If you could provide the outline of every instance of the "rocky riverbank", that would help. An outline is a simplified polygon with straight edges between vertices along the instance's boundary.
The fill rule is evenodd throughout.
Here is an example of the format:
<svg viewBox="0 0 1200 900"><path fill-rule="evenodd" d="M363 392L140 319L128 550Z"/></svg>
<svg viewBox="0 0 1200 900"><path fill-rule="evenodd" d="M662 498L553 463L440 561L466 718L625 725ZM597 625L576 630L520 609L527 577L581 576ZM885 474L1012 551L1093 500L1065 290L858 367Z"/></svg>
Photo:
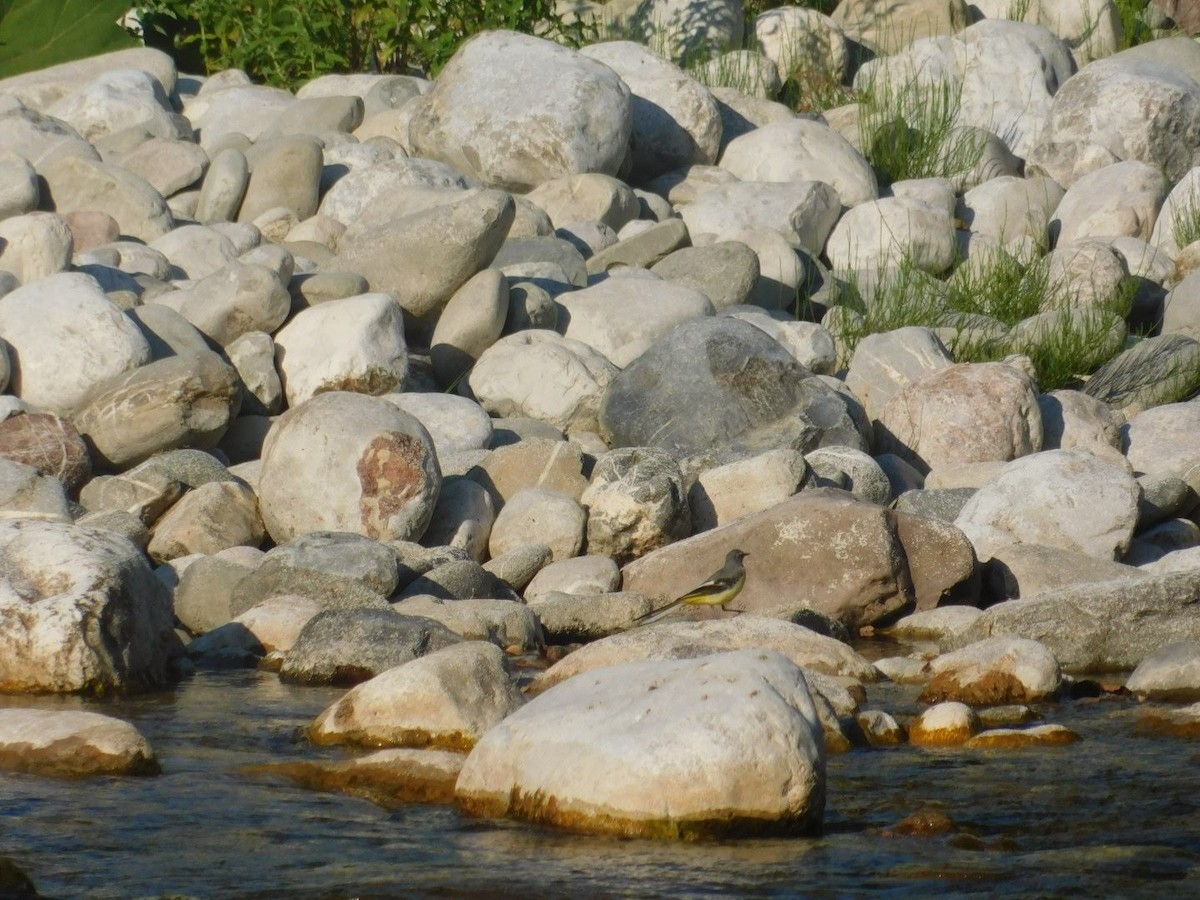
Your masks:
<svg viewBox="0 0 1200 900"><path fill-rule="evenodd" d="M828 754L904 744L983 749L1055 746L1069 764L1076 734L1060 724L1028 725L1044 705L1096 696L1169 702L1137 727L1146 734L1196 735L1200 695L1200 435L1199 307L1200 45L1179 36L1123 52L1035 24L986 19L959 31L951 15L943 31L860 67L855 85L915 90L935 71L958 88L956 127L980 152L948 177L882 181L862 151L861 104L804 117L761 97L706 85L638 43L617 40L574 50L512 32L472 38L437 77L322 76L294 93L251 84L241 71L191 78L156 50L127 51L0 82L0 687L9 692L108 695L164 688L199 667L264 666L290 684L344 685L349 691L306 729L311 744L346 746L346 758L280 766L281 773L336 787L384 782L395 795L587 832L686 838L822 829ZM8 710L0 718L0 767L53 774L157 773L156 752L134 728L90 714ZM1012 326L984 313L949 312L932 325L856 334L904 283L925 285L927 299L974 292L1006 260L1047 273L1038 307ZM759 21L792 37L763 47L771 63L792 72L798 48L845 81L847 19L776 10ZM637 627L634 621L697 585L735 547L747 552L747 585L732 604ZM887 680L924 685L917 717L864 706L865 686ZM1097 351L1069 388L1049 390L1041 363L1071 339ZM914 652L868 662L848 640L886 630ZM995 361L955 361L965 333L1005 349Z"/></svg>

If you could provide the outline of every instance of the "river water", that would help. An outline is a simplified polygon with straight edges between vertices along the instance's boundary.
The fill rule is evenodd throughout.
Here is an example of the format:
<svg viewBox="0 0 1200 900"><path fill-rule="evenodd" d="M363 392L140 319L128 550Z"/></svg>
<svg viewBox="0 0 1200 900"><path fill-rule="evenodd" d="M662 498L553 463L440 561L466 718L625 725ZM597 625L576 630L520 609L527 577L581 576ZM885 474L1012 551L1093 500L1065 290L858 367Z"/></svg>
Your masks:
<svg viewBox="0 0 1200 900"><path fill-rule="evenodd" d="M1066 747L1002 752L903 748L855 751L829 757L826 826L821 837L690 844L576 836L517 824L467 819L450 808L414 805L388 810L354 797L309 791L277 778L244 773L246 765L340 753L308 747L295 734L343 691L287 686L267 672L200 672L170 692L101 704L70 698L3 697L0 704L96 709L134 721L158 752L165 773L158 777L63 781L23 775L0 775L0 854L22 867L46 897L382 898L389 897L478 897L483 898L973 896L1039 897L1200 896L1200 745L1177 739L1132 737L1134 723L1147 709L1130 700L1068 701L1039 708L1045 718L1074 728L1084 740ZM890 836L889 829L922 807L935 807L955 821L955 831L938 836ZM915 688L872 684L867 705L901 715L915 711Z"/></svg>

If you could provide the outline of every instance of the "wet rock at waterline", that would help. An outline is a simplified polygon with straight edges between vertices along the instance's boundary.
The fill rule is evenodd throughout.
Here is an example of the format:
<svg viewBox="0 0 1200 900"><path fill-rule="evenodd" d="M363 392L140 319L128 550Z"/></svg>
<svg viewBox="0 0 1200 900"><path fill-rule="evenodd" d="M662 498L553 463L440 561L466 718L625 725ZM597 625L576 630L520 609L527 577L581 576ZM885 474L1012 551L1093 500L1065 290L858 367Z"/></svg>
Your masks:
<svg viewBox="0 0 1200 900"><path fill-rule="evenodd" d="M0 636L0 684L5 690L19 692L99 693L161 686L167 679L167 661L175 643L167 594L152 572L142 550L123 537L68 523L16 518L0 522L0 603L7 612Z"/></svg>
<svg viewBox="0 0 1200 900"><path fill-rule="evenodd" d="M772 651L743 651L680 661L635 662L604 669L588 678L570 680L543 694L487 732L467 758L456 785L456 804L475 815L500 816L583 831L666 838L768 833L810 833L820 829L825 803L825 760L820 725L802 670Z"/></svg>
<svg viewBox="0 0 1200 900"><path fill-rule="evenodd" d="M310 728L310 738L317 744L352 744L377 747L390 746L426 747L450 750L469 750L488 729L521 707L524 701L507 670L503 652L493 644L473 641L450 646L385 672L357 686L320 715Z"/></svg>
<svg viewBox="0 0 1200 900"><path fill-rule="evenodd" d="M153 750L143 735L132 724L110 716L77 710L60 710L8 708L0 710L0 770L73 778L84 777L159 774L160 766Z"/></svg>

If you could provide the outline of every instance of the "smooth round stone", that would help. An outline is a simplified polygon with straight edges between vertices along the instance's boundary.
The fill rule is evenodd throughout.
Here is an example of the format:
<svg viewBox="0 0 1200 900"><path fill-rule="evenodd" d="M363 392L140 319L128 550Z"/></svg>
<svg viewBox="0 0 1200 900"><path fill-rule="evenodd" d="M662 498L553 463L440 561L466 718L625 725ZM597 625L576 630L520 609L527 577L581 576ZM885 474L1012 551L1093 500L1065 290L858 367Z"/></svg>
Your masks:
<svg viewBox="0 0 1200 900"><path fill-rule="evenodd" d="M575 498L560 491L543 488L530 488L519 492L508 500L497 516L489 541L489 551L493 558L524 544L540 542L550 546L554 560L567 559L577 555L583 544L587 520L587 513Z"/></svg>
<svg viewBox="0 0 1200 900"><path fill-rule="evenodd" d="M617 590L620 583L620 571L616 562L610 557L590 554L585 556L554 562L539 571L524 591L525 601L530 602L553 592L561 592L571 594L601 594Z"/></svg>
<svg viewBox="0 0 1200 900"><path fill-rule="evenodd" d="M73 237L66 219L52 212L33 212L0 220L0 268L9 271L21 282L28 283L68 270L73 252Z"/></svg>

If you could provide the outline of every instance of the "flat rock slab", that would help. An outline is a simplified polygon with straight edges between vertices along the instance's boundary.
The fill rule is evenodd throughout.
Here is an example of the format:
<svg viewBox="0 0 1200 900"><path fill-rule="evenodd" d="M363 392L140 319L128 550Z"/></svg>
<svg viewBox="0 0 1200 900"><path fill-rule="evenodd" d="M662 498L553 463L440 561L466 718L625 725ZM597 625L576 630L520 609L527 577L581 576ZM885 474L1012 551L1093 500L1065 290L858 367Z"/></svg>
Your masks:
<svg viewBox="0 0 1200 900"><path fill-rule="evenodd" d="M457 805L473 815L514 818L581 831L634 836L689 839L762 832L809 833L819 830L824 811L825 765L822 731L802 669L772 651L741 651L688 660L639 662L607 668L557 686L487 732L466 760L456 788Z"/></svg>
<svg viewBox="0 0 1200 900"><path fill-rule="evenodd" d="M531 692L540 693L577 675L607 666L646 660L676 660L725 651L768 649L783 655L796 665L832 676L848 677L867 682L879 680L879 674L873 665L846 644L787 621L744 615L734 620L666 623L641 628L594 642L570 654L547 670L531 688Z"/></svg>
<svg viewBox="0 0 1200 900"><path fill-rule="evenodd" d="M466 754L435 750L419 750L408 748L388 748L357 758L341 760L292 761L252 767L249 771L256 774L279 775L313 790L344 793L362 797L385 807L394 807L410 803L448 804L453 800L455 784Z"/></svg>
<svg viewBox="0 0 1200 900"><path fill-rule="evenodd" d="M1064 726L1055 724L1047 724L1024 729L1010 728L989 729L968 740L964 746L968 749L993 749L997 750L1018 749L1029 747L1063 746L1080 741L1080 736Z"/></svg>
<svg viewBox="0 0 1200 900"><path fill-rule="evenodd" d="M0 769L46 775L73 777L112 775L150 775L160 773L159 764L148 742L133 725L112 717L83 711L11 708L0 710Z"/></svg>
<svg viewBox="0 0 1200 900"><path fill-rule="evenodd" d="M1125 579L1063 588L1046 592L1032 598L1009 601L990 607L971 626L948 639L950 647L961 647L986 637L1005 635L1035 639L1050 649L1064 671L1076 672L1129 670L1137 667L1142 660L1162 647L1181 640L1200 640L1200 570L1131 580Z"/></svg>

